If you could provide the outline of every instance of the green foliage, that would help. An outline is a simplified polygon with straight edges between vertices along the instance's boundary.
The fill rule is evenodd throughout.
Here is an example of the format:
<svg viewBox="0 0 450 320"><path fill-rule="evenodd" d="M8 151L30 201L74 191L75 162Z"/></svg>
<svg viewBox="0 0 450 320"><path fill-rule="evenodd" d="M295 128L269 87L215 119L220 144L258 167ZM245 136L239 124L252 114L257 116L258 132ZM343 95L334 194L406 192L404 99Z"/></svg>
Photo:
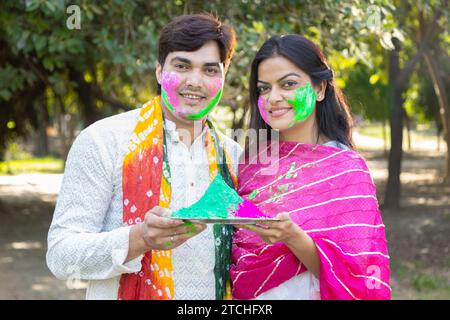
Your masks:
<svg viewBox="0 0 450 320"><path fill-rule="evenodd" d="M251 60L261 44L273 34L300 33L316 42L323 49L335 71L337 83L349 96L354 111L370 119L387 118L387 74L386 49L392 49L392 38L399 38L409 48L405 54L409 56L415 45L406 36L417 23L415 7L410 10L393 0L349 1L280 0L212 1L179 0L174 2L136 0L130 1L110 0L106 1L24 0L8 0L0 2L0 135L5 138L0 144L0 160L7 141L26 134L43 124L38 119L43 117L52 122L60 115L68 114L79 119L84 126L96 120L137 106L156 93L155 68L158 32L173 17L186 13L205 11L215 13L235 27L238 38L238 46L227 76L222 106L233 113L231 126L242 127L242 118L248 107L248 82ZM66 10L69 5L79 5L81 14L80 29L68 29L66 22L70 15ZM450 38L446 29L439 37L449 53ZM428 15L440 1L423 4ZM6 126L12 121L16 126Z"/></svg>

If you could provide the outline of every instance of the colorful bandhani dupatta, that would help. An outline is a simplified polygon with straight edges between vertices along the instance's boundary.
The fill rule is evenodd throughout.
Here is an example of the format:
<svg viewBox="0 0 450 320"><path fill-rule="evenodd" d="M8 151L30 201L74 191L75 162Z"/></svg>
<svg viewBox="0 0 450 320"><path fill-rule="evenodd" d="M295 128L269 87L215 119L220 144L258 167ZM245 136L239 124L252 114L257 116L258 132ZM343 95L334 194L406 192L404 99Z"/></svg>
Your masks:
<svg viewBox="0 0 450 320"><path fill-rule="evenodd" d="M238 193L245 199L249 199L263 212L273 217L282 212L288 212L294 222L300 226L315 242L320 258L320 291L321 299L390 299L391 293L390 283L389 259L385 230L379 211L375 187L365 161L356 152L332 147L291 142L280 142L279 158L264 165L249 161L239 166L239 184ZM305 267L283 243L268 245L257 235L249 231L242 229L234 233L233 242L231 275L234 299L252 299L305 271Z"/></svg>
<svg viewBox="0 0 450 320"><path fill-rule="evenodd" d="M125 225L133 225L143 221L146 213L152 208L157 205L168 208L171 200L171 182L164 128L163 114L159 95L145 104L141 109L139 118L132 135L129 144L123 163L123 221ZM153 250L144 254L140 272L121 275L118 298L124 300L164 300L173 299L175 295L172 264L172 250ZM226 299L231 297L229 271L231 248L232 227L224 225L214 225L215 249L215 282L217 299ZM211 182L217 174L221 174L224 180L233 188L237 185L237 180L230 169L231 161L222 141L215 131L208 119L205 137L205 147L209 162L210 178Z"/></svg>

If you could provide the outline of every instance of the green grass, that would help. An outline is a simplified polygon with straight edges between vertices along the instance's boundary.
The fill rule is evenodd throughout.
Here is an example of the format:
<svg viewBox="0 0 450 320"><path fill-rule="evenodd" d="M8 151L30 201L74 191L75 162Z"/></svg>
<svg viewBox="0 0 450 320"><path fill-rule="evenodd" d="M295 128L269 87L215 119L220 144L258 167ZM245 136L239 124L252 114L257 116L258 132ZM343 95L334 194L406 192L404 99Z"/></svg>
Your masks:
<svg viewBox="0 0 450 320"><path fill-rule="evenodd" d="M424 271L426 264L418 261L407 261L399 260L394 257L391 261L390 265L391 269L391 277L395 277L397 280L396 286L392 284L392 299L405 299L405 294L407 294L406 299L421 300L450 300L450 282L445 274L434 274L432 270Z"/></svg>
<svg viewBox="0 0 450 320"><path fill-rule="evenodd" d="M382 129L382 125L380 124L367 124L365 123L360 126L356 127L355 130L356 131L362 135L375 138L382 138L383 136ZM386 126L386 131L387 139L390 139L390 131L388 126Z"/></svg>
<svg viewBox="0 0 450 320"><path fill-rule="evenodd" d="M435 290L439 288L440 284L439 280L435 277L422 273L415 275L411 280L411 285L418 291L424 291Z"/></svg>
<svg viewBox="0 0 450 320"><path fill-rule="evenodd" d="M362 135L375 138L383 138L382 127L382 123L377 123L363 122L363 123L356 127L355 126L355 130ZM436 130L433 126L421 124L419 124L416 128L412 130L412 134L419 137L424 138L428 138L434 141L436 138ZM388 125L385 126L386 131L387 139L390 139L390 129ZM406 134L406 123L404 126L404 134Z"/></svg>
<svg viewBox="0 0 450 320"><path fill-rule="evenodd" d="M63 173L64 168L64 164L62 160L54 158L49 157L45 158L36 158L20 160L13 160L5 162L0 162L0 174L10 174L33 173Z"/></svg>

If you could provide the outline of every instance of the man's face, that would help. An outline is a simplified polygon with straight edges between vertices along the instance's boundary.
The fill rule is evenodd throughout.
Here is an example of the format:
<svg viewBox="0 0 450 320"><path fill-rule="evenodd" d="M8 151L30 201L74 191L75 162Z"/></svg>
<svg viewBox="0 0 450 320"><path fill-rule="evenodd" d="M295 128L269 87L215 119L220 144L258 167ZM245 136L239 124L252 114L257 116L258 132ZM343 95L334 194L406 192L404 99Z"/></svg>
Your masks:
<svg viewBox="0 0 450 320"><path fill-rule="evenodd" d="M183 51L177 51L169 53L165 60L164 67L157 63L156 74L158 82L161 86L163 103L175 117L187 120L197 120L205 118L209 112L219 101L221 96L224 80L224 67L220 60L220 54L218 44L214 41L207 41L200 49L191 52Z"/></svg>

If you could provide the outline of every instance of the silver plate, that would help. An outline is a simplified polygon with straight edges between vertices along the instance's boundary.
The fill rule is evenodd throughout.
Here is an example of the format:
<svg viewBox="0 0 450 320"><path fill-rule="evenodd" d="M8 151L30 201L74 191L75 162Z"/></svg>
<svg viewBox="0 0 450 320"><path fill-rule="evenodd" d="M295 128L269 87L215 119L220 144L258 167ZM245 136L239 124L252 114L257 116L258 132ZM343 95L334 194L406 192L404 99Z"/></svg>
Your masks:
<svg viewBox="0 0 450 320"><path fill-rule="evenodd" d="M183 220L208 224L255 224L263 222L272 221L280 221L280 219L274 218L228 218L224 219L204 218L187 218L171 217L171 219L179 220Z"/></svg>

